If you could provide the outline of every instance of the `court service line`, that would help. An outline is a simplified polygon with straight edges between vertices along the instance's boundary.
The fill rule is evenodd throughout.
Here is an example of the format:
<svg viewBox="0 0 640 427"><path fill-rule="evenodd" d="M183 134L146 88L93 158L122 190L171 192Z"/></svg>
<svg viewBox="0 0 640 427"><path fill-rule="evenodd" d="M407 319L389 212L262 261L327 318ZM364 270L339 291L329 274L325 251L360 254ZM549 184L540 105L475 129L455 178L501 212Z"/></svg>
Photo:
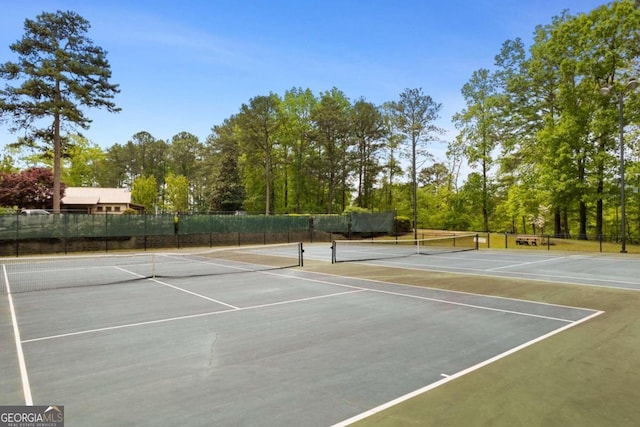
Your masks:
<svg viewBox="0 0 640 427"><path fill-rule="evenodd" d="M357 280L396 287L405 287L413 289L420 289L445 293L450 294L458 294L486 298L511 301L544 306L566 308L592 312L596 309L583 307L566 305L530 300L494 295L481 294L457 290L437 288L434 287L392 282L366 278L358 277ZM336 275L337 274L313 272L312 274L323 275L333 277L356 279L352 277ZM505 276L487 275L481 275L488 277L496 277L501 278ZM425 270L413 268L408 268L408 270L425 271ZM458 273L462 275L469 275L469 273ZM525 280L533 280L531 279L522 279ZM370 289L364 287L362 289Z"/></svg>
<svg viewBox="0 0 640 427"><path fill-rule="evenodd" d="M264 304L252 306L242 307L234 309L222 310L174 317L133 323L99 328L35 338L22 340L22 344L55 339L115 330L170 322L229 313L245 311L273 306L283 305L314 300L333 297L365 291L364 290L354 290L310 297Z"/></svg>
<svg viewBox="0 0 640 427"><path fill-rule="evenodd" d="M349 288L356 290L360 290L397 296L453 305L482 310L493 311L502 313L519 315L523 316L563 322L571 322L574 320L553 317L518 311L490 307L452 301L436 298L409 294L400 292L396 292L377 289L360 287L346 284L302 277L295 277L301 280L315 282ZM398 285L390 282L384 282L367 279L358 279L357 280L368 280L376 283L394 285ZM291 278L291 276L284 275L276 273L264 273L267 274ZM551 305L549 304L532 302L537 305ZM568 307L584 310L593 311L592 309L583 309L576 307ZM453 291L441 290L439 291L455 293ZM404 286L410 286L413 288L421 289L410 285L401 285ZM434 288L423 288L427 290L431 290ZM488 296L490 299L495 297ZM532 301L525 301L530 303Z"/></svg>
<svg viewBox="0 0 640 427"><path fill-rule="evenodd" d="M234 306L230 304L217 300L195 292L190 291L180 287L173 285L167 283L153 278L147 278L154 282L174 289L209 301L223 305L232 309L238 309L239 307ZM145 278L145 276L139 274L123 268L116 266L115 268L141 278Z"/></svg>
<svg viewBox="0 0 640 427"><path fill-rule="evenodd" d="M519 311L496 308L452 301L429 297L426 297L389 291L370 289L370 291L382 293L396 296L400 296L446 304L454 305L469 308L490 311L492 311L509 314L513 314L527 317L531 317L563 322L572 322L572 320L523 312Z"/></svg>
<svg viewBox="0 0 640 427"><path fill-rule="evenodd" d="M204 299L211 302L217 303L223 305L232 309L239 309L240 307L235 306L213 298L208 297L204 295L191 291L185 289L174 285L169 284L153 278L148 279L156 283L169 287L188 294Z"/></svg>
<svg viewBox="0 0 640 427"><path fill-rule="evenodd" d="M569 258L573 258L573 256L567 256L565 257L557 257L533 261L517 263L504 266L490 268L483 271L492 271L511 268L530 265L562 260Z"/></svg>
<svg viewBox="0 0 640 427"><path fill-rule="evenodd" d="M435 382L383 404L345 420L335 424L331 427L345 427L390 408L410 399L418 396L447 383L477 370L517 352L523 349L580 324L590 320L605 312L598 311L588 316L578 320L513 348L486 360Z"/></svg>
<svg viewBox="0 0 640 427"><path fill-rule="evenodd" d="M18 359L21 378L26 406L33 406L33 402L26 364L19 330L9 281L5 263L2 267L4 278L7 290L7 294L12 322Z"/></svg>

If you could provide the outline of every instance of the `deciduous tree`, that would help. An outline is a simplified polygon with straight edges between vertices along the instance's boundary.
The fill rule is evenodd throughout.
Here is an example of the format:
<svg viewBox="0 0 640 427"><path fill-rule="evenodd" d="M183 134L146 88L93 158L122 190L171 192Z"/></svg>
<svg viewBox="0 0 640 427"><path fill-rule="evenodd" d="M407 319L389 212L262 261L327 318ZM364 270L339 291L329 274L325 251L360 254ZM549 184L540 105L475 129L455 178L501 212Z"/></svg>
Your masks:
<svg viewBox="0 0 640 427"><path fill-rule="evenodd" d="M441 134L442 130L433 123L439 116L442 105L434 101L429 95L425 95L420 87L415 89L405 89L400 95L400 100L391 104L396 131L404 137L405 152L411 163L411 175L413 210L414 238L418 238L417 229L418 208L417 199L417 170L428 157L426 146L428 142L433 140L437 134Z"/></svg>
<svg viewBox="0 0 640 427"><path fill-rule="evenodd" d="M245 191L239 169L239 163L240 149L235 130L235 117L227 119L220 125L213 127L213 132L207 139L206 143L205 168L208 172L205 179L208 183L207 191L208 207L210 211L236 211L242 208L245 197Z"/></svg>
<svg viewBox="0 0 640 427"><path fill-rule="evenodd" d="M189 187L187 178L183 175L177 175L171 173L165 178L166 186L166 210L177 213L187 213L189 210Z"/></svg>
<svg viewBox="0 0 640 427"><path fill-rule="evenodd" d="M131 196L132 194L132 202L144 206L146 213L155 213L158 206L157 201L158 200L157 183L154 176L141 176L136 178L132 185Z"/></svg>
<svg viewBox="0 0 640 427"><path fill-rule="evenodd" d="M51 168L33 167L17 173L4 173L0 174L0 206L25 208L52 209L54 196L53 175ZM63 198L65 186L63 183L60 187L60 193L58 197Z"/></svg>
<svg viewBox="0 0 640 427"><path fill-rule="evenodd" d="M479 166L482 179L482 203L483 231L489 232L489 190L490 170L493 164L493 152L500 140L499 111L500 97L496 90L494 80L489 70L481 69L474 71L470 79L462 88L462 94L467 105L463 111L455 115L453 119L460 132L460 136L457 140L462 144L464 152L471 167Z"/></svg>
<svg viewBox="0 0 640 427"><path fill-rule="evenodd" d="M265 187L265 214L269 215L271 211L273 164L276 153L275 148L278 143L276 136L281 123L279 119L279 108L280 98L274 94L266 96L258 96L250 100L248 104L243 104L237 118L240 131L240 139L248 156L248 166L252 166L253 162L261 164L263 168L263 180Z"/></svg>

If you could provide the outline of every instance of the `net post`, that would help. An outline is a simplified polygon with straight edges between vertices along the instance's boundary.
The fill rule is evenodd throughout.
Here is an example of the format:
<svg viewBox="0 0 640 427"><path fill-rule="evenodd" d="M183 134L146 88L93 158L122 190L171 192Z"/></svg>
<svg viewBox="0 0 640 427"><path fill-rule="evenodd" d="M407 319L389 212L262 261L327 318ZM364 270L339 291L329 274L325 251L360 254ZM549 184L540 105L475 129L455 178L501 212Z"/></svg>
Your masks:
<svg viewBox="0 0 640 427"><path fill-rule="evenodd" d="M476 233L475 238L475 250L479 250L479 235L480 234Z"/></svg>
<svg viewBox="0 0 640 427"><path fill-rule="evenodd" d="M334 240L332 240L331 251L331 263L334 264L336 263L336 241Z"/></svg>
<svg viewBox="0 0 640 427"><path fill-rule="evenodd" d="M302 241L298 243L299 251L299 266L302 267L304 266L304 261L303 256L304 250Z"/></svg>
<svg viewBox="0 0 640 427"><path fill-rule="evenodd" d="M156 264L156 255L157 254L153 253L151 255L151 263L152 267L151 276L153 278L157 277L156 276L155 268Z"/></svg>

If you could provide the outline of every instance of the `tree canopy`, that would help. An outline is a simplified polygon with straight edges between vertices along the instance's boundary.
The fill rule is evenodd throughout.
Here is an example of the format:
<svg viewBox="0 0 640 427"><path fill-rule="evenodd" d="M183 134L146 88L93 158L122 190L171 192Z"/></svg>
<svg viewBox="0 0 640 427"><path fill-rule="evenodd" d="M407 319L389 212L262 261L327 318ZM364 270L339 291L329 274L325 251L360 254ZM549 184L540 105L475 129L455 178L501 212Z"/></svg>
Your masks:
<svg viewBox="0 0 640 427"><path fill-rule="evenodd" d="M534 37L529 47L520 39L506 40L495 55L493 66L476 69L460 90L466 105L452 118L458 132L452 141L439 141L442 132L434 123L443 106L420 88L407 88L395 99L376 105L363 98L351 99L337 87L317 93L297 86L281 94L256 95L240 106L235 114L212 126L211 134L203 141L186 131L164 139L144 131L102 150L70 132L63 136L65 180L77 184L136 188L138 202L155 211L183 209L186 190L187 212L244 210L263 213L339 213L354 207L370 211L393 210L424 228L549 233L559 236L615 235L620 231L619 127L619 98L623 97L627 184L628 233L640 234L640 126L640 90L627 90L628 79L640 76L640 11L633 0L618 0L575 16L565 12L532 29ZM2 93L3 119L22 111L17 98L8 87ZM19 142L23 149L38 142L47 148L55 134L31 132L31 137ZM102 104L86 103L116 110L109 97L117 92L117 86L108 86L109 73L98 79L106 84ZM85 99L72 97L72 86L64 91L69 101L50 111L65 112ZM17 148L4 154L3 170L11 170L10 162L27 159ZM437 158L432 147L446 142L447 158ZM7 63L2 68L5 79L23 65ZM22 116L17 125L34 124L41 116ZM64 120L86 124L85 117L70 114ZM610 88L610 97L601 96L601 87ZM35 80L25 87L32 90L41 86ZM73 145L86 148L80 152L72 149ZM38 161L51 165L45 156ZM49 20L58 15L43 15Z"/></svg>
<svg viewBox="0 0 640 427"><path fill-rule="evenodd" d="M40 167L33 167L14 173L0 173L0 206L11 207L43 209L52 209L53 203L53 175L51 169ZM62 187L60 197L64 192L64 184Z"/></svg>

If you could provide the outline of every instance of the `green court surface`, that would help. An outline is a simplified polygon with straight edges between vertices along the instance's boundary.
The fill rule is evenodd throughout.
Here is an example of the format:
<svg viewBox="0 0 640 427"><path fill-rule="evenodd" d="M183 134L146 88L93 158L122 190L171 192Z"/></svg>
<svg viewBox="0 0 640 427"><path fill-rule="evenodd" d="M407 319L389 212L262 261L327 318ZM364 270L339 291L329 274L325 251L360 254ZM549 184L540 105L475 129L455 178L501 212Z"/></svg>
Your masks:
<svg viewBox="0 0 640 427"><path fill-rule="evenodd" d="M30 272L3 259L3 286L0 290L0 405L47 404L64 405L67 425L394 425L553 425L635 425L640 416L640 364L635 354L640 346L640 266L639 258L527 252L509 253L487 250L332 264L329 243L304 245L304 266L291 267L297 254L281 248L255 248L241 256L162 254L152 265L164 274L149 276L146 256L131 263L100 257L88 262L47 265L41 284ZM78 270L79 283L68 284L71 270ZM113 283L107 286L100 285L113 269Z"/></svg>
<svg viewBox="0 0 640 427"><path fill-rule="evenodd" d="M632 255L611 255L564 253L547 254L543 260L537 251L518 251L519 259L509 258L513 253L482 250L466 258L482 258L475 267L472 259L445 257L440 260L403 260L398 263L422 263L422 274L396 267L363 265L356 271L350 266L342 270L343 265L334 266L333 272L436 288L555 304L594 308L605 313L575 327L544 340L462 377L408 400L375 413L353 424L359 426L470 426L482 425L505 426L636 426L640 417L640 360L637 356L640 340L640 257ZM507 274L508 267L496 270L496 263L511 267L511 274ZM446 272L457 269L462 275Z"/></svg>

